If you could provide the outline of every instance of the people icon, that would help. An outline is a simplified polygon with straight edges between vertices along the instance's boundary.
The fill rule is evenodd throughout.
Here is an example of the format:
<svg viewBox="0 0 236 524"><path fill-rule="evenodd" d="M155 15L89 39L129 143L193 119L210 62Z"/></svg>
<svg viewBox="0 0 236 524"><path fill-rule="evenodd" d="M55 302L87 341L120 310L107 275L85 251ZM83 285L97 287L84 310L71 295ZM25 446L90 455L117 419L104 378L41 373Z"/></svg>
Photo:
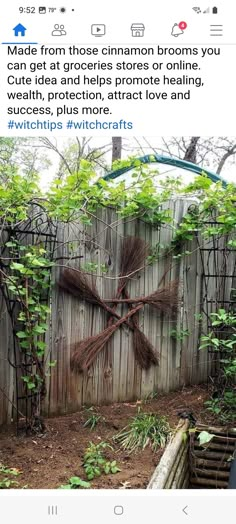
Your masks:
<svg viewBox="0 0 236 524"><path fill-rule="evenodd" d="M64 28L64 25L55 24L54 27L54 28L51 34L53 35L51 36L63 36L67 34Z"/></svg>

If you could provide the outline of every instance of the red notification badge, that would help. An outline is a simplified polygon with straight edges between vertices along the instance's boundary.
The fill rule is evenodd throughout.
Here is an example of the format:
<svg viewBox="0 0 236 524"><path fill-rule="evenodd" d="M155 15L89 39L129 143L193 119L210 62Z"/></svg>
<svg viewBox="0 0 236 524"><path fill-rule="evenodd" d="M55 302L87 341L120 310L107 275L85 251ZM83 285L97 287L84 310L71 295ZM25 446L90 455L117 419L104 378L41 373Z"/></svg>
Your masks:
<svg viewBox="0 0 236 524"><path fill-rule="evenodd" d="M178 25L178 26L181 30L185 30L187 27L187 23L185 21L181 21Z"/></svg>

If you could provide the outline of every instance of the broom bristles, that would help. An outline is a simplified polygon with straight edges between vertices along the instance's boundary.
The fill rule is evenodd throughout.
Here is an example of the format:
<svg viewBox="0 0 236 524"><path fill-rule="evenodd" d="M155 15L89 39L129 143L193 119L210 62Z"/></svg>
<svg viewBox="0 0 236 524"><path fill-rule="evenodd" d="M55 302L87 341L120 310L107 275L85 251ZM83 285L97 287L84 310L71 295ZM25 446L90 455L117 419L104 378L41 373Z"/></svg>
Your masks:
<svg viewBox="0 0 236 524"><path fill-rule="evenodd" d="M179 282L180 281L176 280L171 282L166 286L162 288L158 289L150 295L135 298L117 299L110 299L112 300L104 299L104 303L109 303L113 301L117 304L121 303L132 304L142 303L143 304L147 304L165 313L169 313L177 311L180 301L178 294Z"/></svg>
<svg viewBox="0 0 236 524"><path fill-rule="evenodd" d="M73 370L83 371L89 367L93 362L98 354L103 348L108 341L116 330L127 320L138 312L143 306L139 304L114 324L108 327L101 333L88 338L80 342L76 346L76 350L71 358L71 366Z"/></svg>
<svg viewBox="0 0 236 524"><path fill-rule="evenodd" d="M149 246L143 239L136 237L128 236L123 239L121 250L121 262L120 277L119 281L118 288L123 288L127 282L128 278L130 278L141 269L144 267L145 260L148 255L149 250ZM126 275L130 275L130 277L126 277Z"/></svg>
<svg viewBox="0 0 236 524"><path fill-rule="evenodd" d="M91 304L100 305L104 305L95 285L92 281L91 285L86 274L82 271L76 271L71 268L65 268L62 273L58 282L58 285L64 290L76 297L86 301Z"/></svg>
<svg viewBox="0 0 236 524"><path fill-rule="evenodd" d="M178 295L179 281L175 279L175 281L170 282L170 284L164 287L157 290L153 293L142 299L143 303L151 306L158 309L164 313L176 312L180 303L180 299Z"/></svg>
<svg viewBox="0 0 236 524"><path fill-rule="evenodd" d="M136 325L136 329L134 329L133 338L133 347L135 359L141 368L147 370L152 366L150 365L155 365L159 364L159 355L156 355L153 347L143 332Z"/></svg>
<svg viewBox="0 0 236 524"><path fill-rule="evenodd" d="M179 304L178 293L178 282L177 280L145 297L141 297L134 299L116 300L116 303L121 302L125 302L129 304L139 304L130 313L114 324L109 325L102 333L88 338L75 345L76 349L71 358L71 369L75 371L83 371L88 369L94 361L96 357L110 339L113 334L123 322L126 322L133 331L133 346L135 358L142 369L149 369L152 364L154 365L158 364L158 358L153 347L144 334L139 328L136 312L146 304L166 313L176 311ZM108 300L104 300L100 297L98 292L94 283L90 283L85 273L81 271L76 271L71 268L66 268L61 275L58 283L61 288L75 296L92 304L98 305L108 310L115 316L120 317L106 305L106 302L113 302L114 299ZM121 275L119 281L117 296L120 296L125 287L128 280L125 276L140 270L144 264L149 249L144 240L134 237L126 237L123 242L122 251ZM129 316L133 316L130 322L128 322Z"/></svg>
<svg viewBox="0 0 236 524"><path fill-rule="evenodd" d="M126 299L101 299L94 283L90 284L85 273L76 271L67 267L61 275L58 283L61 288L73 295L92 304L99 305L106 308L106 303L110 303L115 300L118 303L123 303L134 304L139 303L148 304L157 309L163 312L169 313L177 310L180 301L178 295L179 280L176 280L171 282L166 286L157 290L148 296Z"/></svg>
<svg viewBox="0 0 236 524"><path fill-rule="evenodd" d="M76 349L71 358L71 367L72 371L81 372L85 371L91 366L101 350L102 350L117 329L116 325L112 325L107 328L100 334L90 337L76 344ZM149 369L151 365L156 365L159 363L159 359L155 352L153 347L144 334L137 326L133 333L133 346L135 358L142 369Z"/></svg>
<svg viewBox="0 0 236 524"><path fill-rule="evenodd" d="M109 340L118 327L114 324L105 329L104 331L97 335L88 338L76 344L76 349L73 354L71 358L71 367L72 371L84 371L88 369L94 361L98 354Z"/></svg>
<svg viewBox="0 0 236 524"><path fill-rule="evenodd" d="M66 268L61 275L58 284L63 290L82 300L89 302L91 304L96 305L102 307L105 311L113 316L119 320L122 318L117 312L107 305L107 304L100 296L95 285L94 284L90 284L85 273L77 271L71 268ZM132 324L127 320L125 324L129 326L129 328L133 330Z"/></svg>
<svg viewBox="0 0 236 524"><path fill-rule="evenodd" d="M72 371L81 372L87 370L93 363L95 359L116 330L116 326L112 325L101 333L92 337L90 337L76 344L76 349L71 358L71 367ZM157 365L159 362L159 356L156 355L153 347L144 334L137 326L133 334L133 346L135 359L142 369L148 370L151 365Z"/></svg>

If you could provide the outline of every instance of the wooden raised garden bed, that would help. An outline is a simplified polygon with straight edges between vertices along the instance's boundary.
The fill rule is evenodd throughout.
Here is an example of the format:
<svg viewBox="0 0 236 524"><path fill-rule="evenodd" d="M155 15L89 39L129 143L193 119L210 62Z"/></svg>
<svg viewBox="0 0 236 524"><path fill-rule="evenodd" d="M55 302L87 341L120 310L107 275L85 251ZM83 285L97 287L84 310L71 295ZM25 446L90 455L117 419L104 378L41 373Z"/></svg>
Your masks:
<svg viewBox="0 0 236 524"><path fill-rule="evenodd" d="M232 460L235 455L236 445L236 428L209 427L204 425L198 425L194 431L189 430L189 421L180 422L176 432L166 449L146 489L228 489L230 471ZM214 436L211 441L204 445L200 445L198 436L202 431L206 431Z"/></svg>

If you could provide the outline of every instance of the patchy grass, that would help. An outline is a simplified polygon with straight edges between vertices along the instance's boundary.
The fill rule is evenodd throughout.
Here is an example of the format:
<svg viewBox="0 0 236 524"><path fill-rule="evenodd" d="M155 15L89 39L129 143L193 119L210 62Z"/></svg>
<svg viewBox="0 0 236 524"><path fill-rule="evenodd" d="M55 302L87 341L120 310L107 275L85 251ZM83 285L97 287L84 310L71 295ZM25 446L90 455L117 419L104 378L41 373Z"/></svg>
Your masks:
<svg viewBox="0 0 236 524"><path fill-rule="evenodd" d="M163 416L151 413L144 413L140 411L132 420L129 425L124 428L118 434L114 436L114 440L120 444L123 448L131 453L140 449L144 449L149 445L155 453L158 448L164 448L169 439L171 434L171 428L165 416Z"/></svg>
<svg viewBox="0 0 236 524"><path fill-rule="evenodd" d="M175 427L178 421L178 411L191 410L199 423L213 424L215 420L214 416L205 409L204 402L209 399L209 392L205 386L194 386L166 394L158 393L157 398L140 400L133 402L116 403L108 405L98 406L90 411L101 417L92 431L90 427L84 427L86 417L84 407L76 413L52 418L45 420L46 432L41 435L15 437L15 426L0 427L0 463L5 464L10 468L17 468L22 474L10 480L19 482L17 488L42 489L56 489L63 485L70 483L70 479L77 477L84 481L88 480L85 475L84 466L84 455L92 436L93 443L97 445L101 442L106 442L115 449L106 448L106 461L111 463L115 461L120 470L115 474L107 473L93 479L90 486L94 489L145 489L153 472L159 461L165 448L158 448L155 453L148 444L144 449L139 448L136 453L131 453L113 440L114 436L128 426L137 415L140 407L147 413L166 416L171 428ZM82 489L78 487L65 489ZM9 479L9 474L3 476Z"/></svg>

